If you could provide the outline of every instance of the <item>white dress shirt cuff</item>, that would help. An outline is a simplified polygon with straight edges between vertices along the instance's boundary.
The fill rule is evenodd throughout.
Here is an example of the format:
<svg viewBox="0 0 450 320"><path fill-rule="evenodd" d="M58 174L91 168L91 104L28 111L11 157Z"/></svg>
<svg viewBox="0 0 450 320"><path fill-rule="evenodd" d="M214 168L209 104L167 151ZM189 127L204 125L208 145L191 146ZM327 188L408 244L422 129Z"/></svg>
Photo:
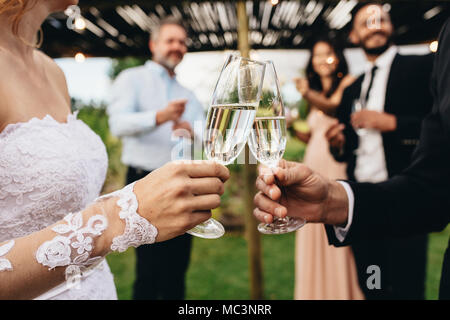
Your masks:
<svg viewBox="0 0 450 320"><path fill-rule="evenodd" d="M335 232L336 237L340 242L344 241L346 237L350 227L352 223L354 206L354 195L352 190L348 183L347 183L343 181L336 181L339 183L343 186L346 192L349 201L348 206L349 210L348 214L347 225L344 227L339 227L335 226L333 227Z"/></svg>
<svg viewBox="0 0 450 320"><path fill-rule="evenodd" d="M152 111L142 111L144 112L124 113L120 113L110 114L109 123L112 134L118 137L138 135L144 132L148 132L156 127L156 112Z"/></svg>

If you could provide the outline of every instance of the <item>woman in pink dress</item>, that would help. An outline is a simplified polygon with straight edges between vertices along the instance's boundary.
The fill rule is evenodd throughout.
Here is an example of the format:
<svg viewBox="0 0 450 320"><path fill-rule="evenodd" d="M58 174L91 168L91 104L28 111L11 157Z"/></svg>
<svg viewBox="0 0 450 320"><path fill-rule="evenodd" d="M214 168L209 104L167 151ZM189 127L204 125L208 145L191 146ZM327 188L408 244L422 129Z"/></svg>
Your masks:
<svg viewBox="0 0 450 320"><path fill-rule="evenodd" d="M311 131L307 134L298 132L297 136L302 140L308 143L303 162L312 169L329 178L336 179L346 179L346 169L345 164L336 162L329 151L329 146L325 134L330 126L335 120L333 116L341 100L344 89L353 82L354 78L348 74L348 69L343 53L339 50L328 40L318 40L312 47L310 60L307 69L307 79L296 79L297 88L305 99L309 102L310 110L307 121ZM296 240L295 292L293 298L301 300L344 299L363 299L364 297L359 287L356 269L353 254L350 247L337 248L329 245L324 227L319 224L308 224L297 231Z"/></svg>

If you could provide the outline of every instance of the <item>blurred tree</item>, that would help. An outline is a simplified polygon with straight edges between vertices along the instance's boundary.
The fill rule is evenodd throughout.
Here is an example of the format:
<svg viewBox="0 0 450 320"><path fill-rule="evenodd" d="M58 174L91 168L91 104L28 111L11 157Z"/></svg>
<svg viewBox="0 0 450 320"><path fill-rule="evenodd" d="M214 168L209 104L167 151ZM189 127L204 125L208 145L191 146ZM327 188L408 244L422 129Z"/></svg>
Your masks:
<svg viewBox="0 0 450 320"><path fill-rule="evenodd" d="M125 58L117 59L113 59L112 66L109 72L109 75L111 79L115 79L119 73L126 69L142 65L148 60L144 58L131 57L127 57Z"/></svg>

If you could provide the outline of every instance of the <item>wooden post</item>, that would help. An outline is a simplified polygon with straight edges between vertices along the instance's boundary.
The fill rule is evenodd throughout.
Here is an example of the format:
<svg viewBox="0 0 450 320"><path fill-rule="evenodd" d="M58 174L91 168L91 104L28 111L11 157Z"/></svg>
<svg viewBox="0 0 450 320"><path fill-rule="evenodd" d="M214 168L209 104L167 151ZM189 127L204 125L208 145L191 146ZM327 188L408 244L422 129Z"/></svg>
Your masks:
<svg viewBox="0 0 450 320"><path fill-rule="evenodd" d="M245 148L245 164L243 176L245 185L244 199L245 203L245 231L248 248L249 277L250 279L250 299L263 299L263 278L261 252L261 236L257 228L257 221L253 215L253 198L256 193L255 187L256 173L256 164L249 164L249 149L247 145ZM248 19L246 11L245 2L241 0L237 2L238 32L238 48L242 57L249 57L250 50L248 34Z"/></svg>

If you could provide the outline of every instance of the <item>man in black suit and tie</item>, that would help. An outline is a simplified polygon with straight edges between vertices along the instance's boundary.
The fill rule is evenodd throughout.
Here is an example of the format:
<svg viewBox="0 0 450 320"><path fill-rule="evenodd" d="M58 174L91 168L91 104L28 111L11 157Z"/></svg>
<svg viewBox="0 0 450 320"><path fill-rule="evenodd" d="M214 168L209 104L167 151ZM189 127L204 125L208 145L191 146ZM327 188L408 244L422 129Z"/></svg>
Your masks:
<svg viewBox="0 0 450 320"><path fill-rule="evenodd" d="M438 52L435 57L431 83L434 100L432 111L423 121L419 144L414 151L411 164L406 170L384 182L378 183L363 183L339 181L332 181L323 177L301 164L282 161L279 168L274 169L272 173L263 172L258 178L256 184L260 191L255 197L256 208L254 214L259 220L269 223L273 221L274 216L283 217L287 215L294 217L301 217L312 223L325 223L330 244L337 246L353 244L369 239L379 240L388 237L403 237L443 230L450 221L450 62L450 19L448 19L440 35ZM444 258L439 295L440 299L450 299L450 251L448 247ZM331 141L342 138L340 124L336 124L334 132L329 134ZM277 184L285 186L285 195L281 198L281 192Z"/></svg>
<svg viewBox="0 0 450 320"><path fill-rule="evenodd" d="M412 56L400 55L397 48L392 42L393 27L389 15L380 4L370 2L359 5L355 9L350 38L353 43L362 47L367 59L364 73L350 86L345 90L341 103L337 110L337 119L345 125L343 142L336 148L330 149L337 160L348 163L347 172L349 180L361 182L382 182L399 173L409 165L412 153L419 139L421 122L431 110L432 98L429 86L433 61L433 55ZM383 239L360 241L352 246L355 258L360 286L367 299L424 299L424 292L427 246L427 235L419 235L402 239ZM366 285L367 268L372 265L379 266L383 273L381 290L369 290Z"/></svg>

